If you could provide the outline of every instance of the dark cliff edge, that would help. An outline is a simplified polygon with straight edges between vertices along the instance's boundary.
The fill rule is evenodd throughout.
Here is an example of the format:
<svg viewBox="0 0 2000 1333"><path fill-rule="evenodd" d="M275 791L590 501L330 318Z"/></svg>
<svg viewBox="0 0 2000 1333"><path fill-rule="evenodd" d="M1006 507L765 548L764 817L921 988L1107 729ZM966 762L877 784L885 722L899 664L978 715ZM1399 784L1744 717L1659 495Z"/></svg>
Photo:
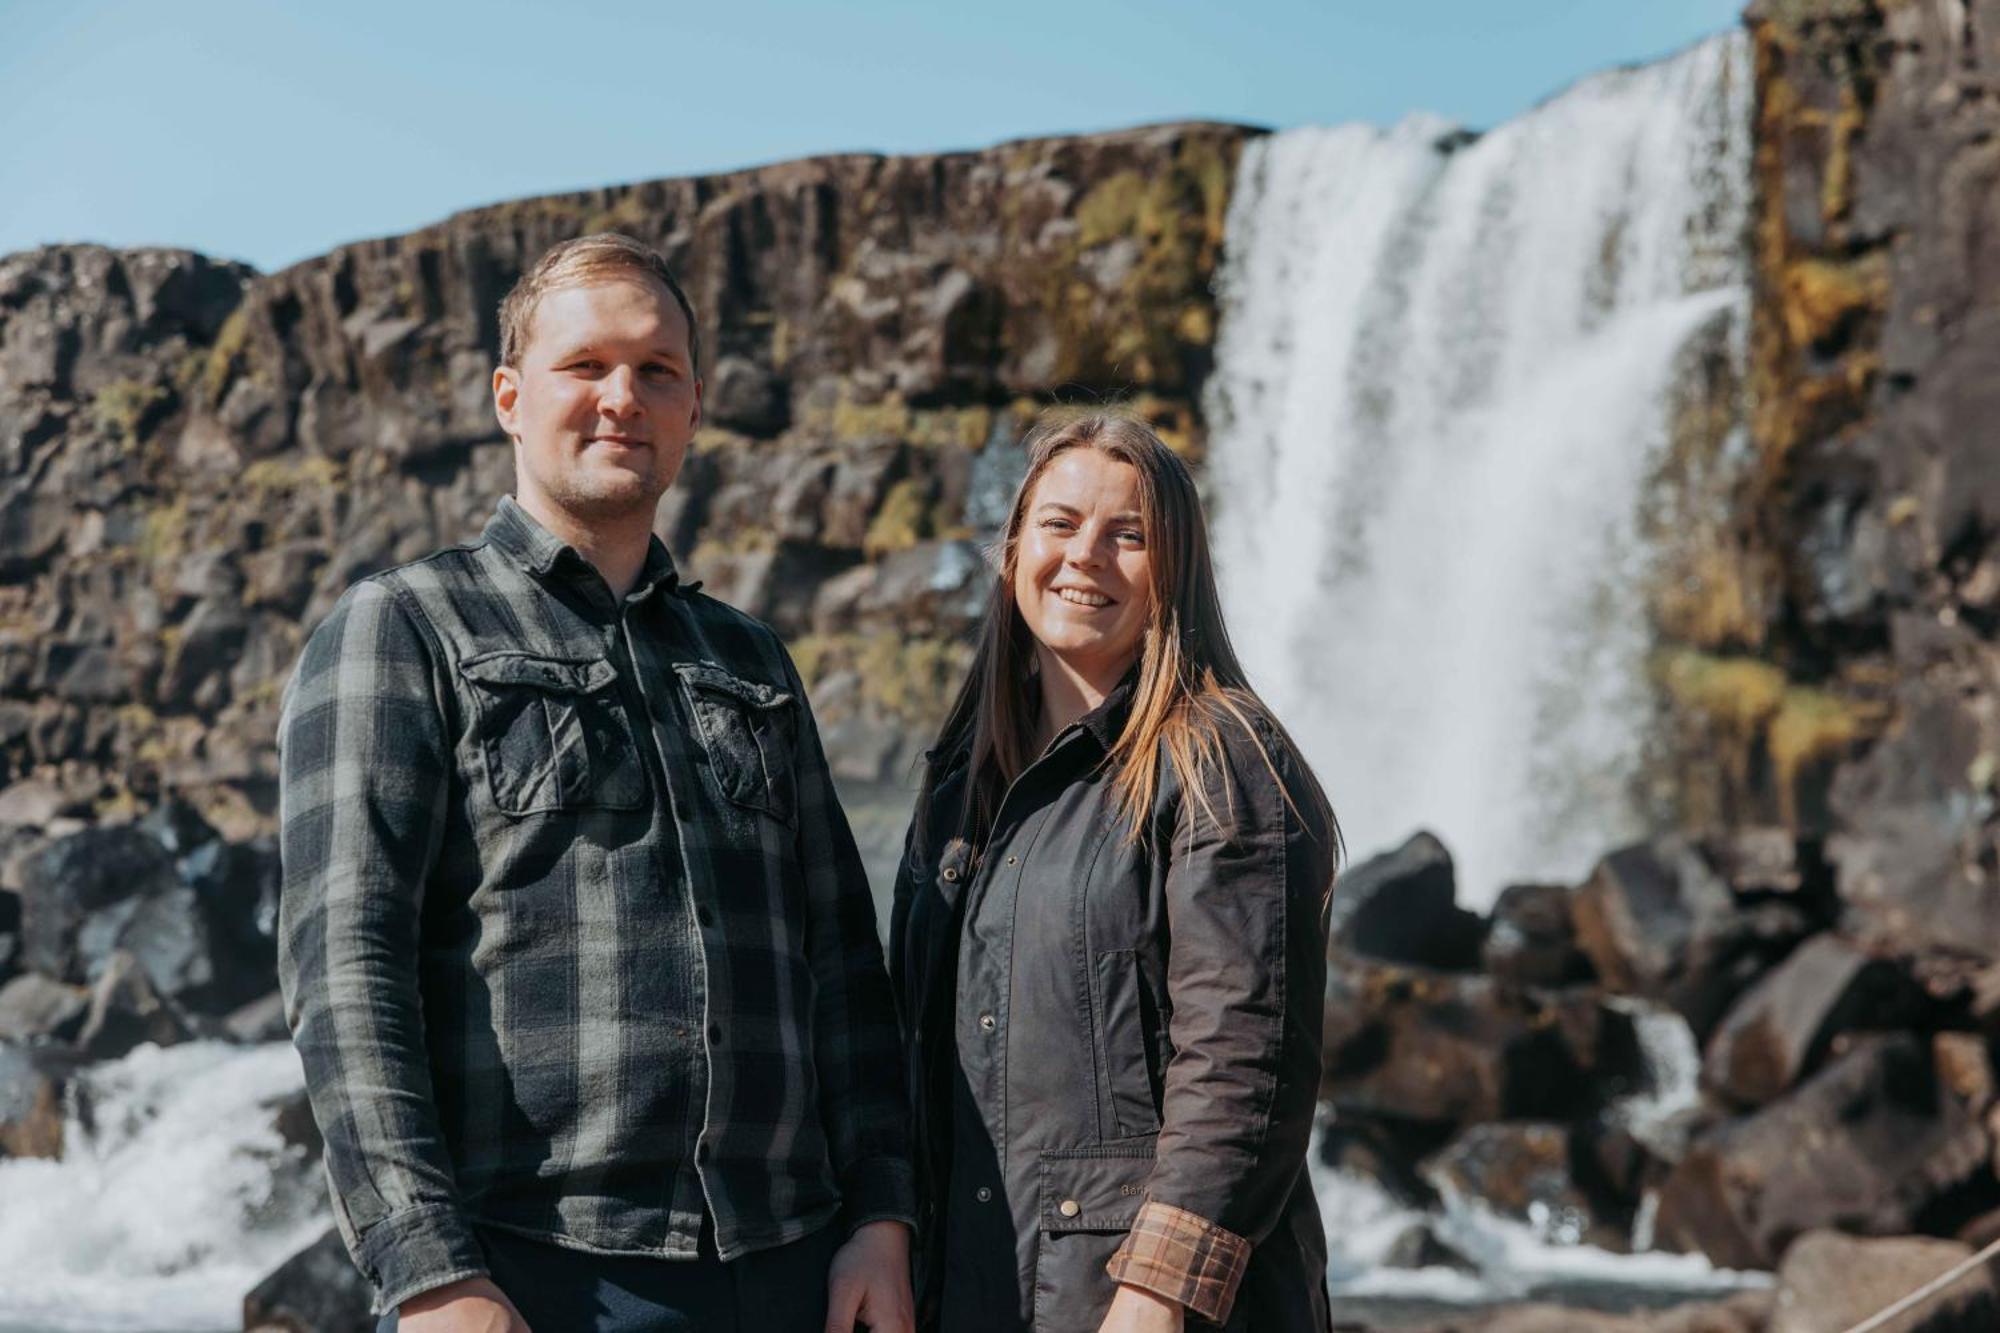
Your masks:
<svg viewBox="0 0 2000 1333"><path fill-rule="evenodd" d="M185 252L56 247L0 258L0 824L122 819L175 792L233 838L269 831L275 811L273 728L281 683L305 635L355 577L473 535L511 480L511 451L492 420L488 382L497 347L497 303L526 263L555 241L594 230L620 230L660 247L684 279L703 323L709 421L658 525L689 574L790 637L823 718L840 778L855 789L902 784L958 670L982 588L980 546L1017 471L1021 427L1050 402L1124 401L1194 454L1204 438L1198 403L1217 319L1210 289L1242 127L1190 123L920 157L841 156L503 204L460 214L416 233L355 244L268 276Z"/></svg>

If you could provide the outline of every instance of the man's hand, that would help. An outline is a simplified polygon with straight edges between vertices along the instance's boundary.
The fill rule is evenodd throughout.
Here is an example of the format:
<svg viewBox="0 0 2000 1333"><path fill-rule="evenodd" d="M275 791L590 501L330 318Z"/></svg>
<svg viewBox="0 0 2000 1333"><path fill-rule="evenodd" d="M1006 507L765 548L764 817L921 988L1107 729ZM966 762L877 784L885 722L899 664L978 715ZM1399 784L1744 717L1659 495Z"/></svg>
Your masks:
<svg viewBox="0 0 2000 1333"><path fill-rule="evenodd" d="M914 1333L914 1313L909 1266L910 1233L901 1222L884 1221L864 1224L836 1251L828 1270L829 1298L825 1333L853 1333L858 1320L874 1333Z"/></svg>
<svg viewBox="0 0 2000 1333"><path fill-rule="evenodd" d="M1138 1287L1122 1284L1118 1288L1106 1317L1099 1326L1099 1333L1182 1333L1186 1309L1180 1304Z"/></svg>
<svg viewBox="0 0 2000 1333"><path fill-rule="evenodd" d="M505 1295L488 1277L477 1277L457 1280L404 1301L398 1307L397 1333L531 1333L528 1325Z"/></svg>

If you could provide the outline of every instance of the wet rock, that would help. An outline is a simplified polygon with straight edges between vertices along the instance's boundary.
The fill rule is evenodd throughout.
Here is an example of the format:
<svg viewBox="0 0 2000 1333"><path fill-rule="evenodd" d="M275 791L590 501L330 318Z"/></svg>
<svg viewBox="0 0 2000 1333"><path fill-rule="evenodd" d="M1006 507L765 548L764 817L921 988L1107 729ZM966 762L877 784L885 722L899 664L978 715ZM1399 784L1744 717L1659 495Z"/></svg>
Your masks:
<svg viewBox="0 0 2000 1333"><path fill-rule="evenodd" d="M1456 906L1453 864L1447 849L1432 833L1420 832L1394 851L1377 856L1343 873L1334 885L1329 935L1341 947L1379 960L1450 969L1466 969L1477 965L1485 928L1476 914Z"/></svg>
<svg viewBox="0 0 2000 1333"><path fill-rule="evenodd" d="M1476 1273L1480 1270L1475 1262L1439 1238L1433 1228L1427 1223L1418 1223L1405 1230L1393 1241L1383 1255L1381 1262L1386 1267L1403 1269L1446 1268L1461 1272Z"/></svg>
<svg viewBox="0 0 2000 1333"><path fill-rule="evenodd" d="M1955 1241L1914 1236L1864 1240L1826 1229L1803 1235L1785 1251L1769 1333L1818 1333L1851 1328L1930 1281L1973 1254L1968 1246ZM1889 1333L1982 1333L2000 1325L2000 1291L1991 1268L1974 1269L1916 1309L1882 1327Z"/></svg>
<svg viewBox="0 0 2000 1333"><path fill-rule="evenodd" d="M1319 1118L1318 1160L1323 1168L1359 1175L1374 1182L1405 1208L1430 1210L1440 1205L1437 1191L1419 1170L1419 1162L1447 1142L1451 1129L1407 1121L1365 1117L1352 1111L1344 1114L1322 1109Z"/></svg>
<svg viewBox="0 0 2000 1333"><path fill-rule="evenodd" d="M1482 1202L1496 1213L1527 1224L1549 1243L1562 1245L1589 1244L1618 1253L1630 1250L1631 1207L1590 1178L1594 1164L1586 1151L1580 1151L1569 1125L1515 1122L1474 1125L1424 1164L1424 1174L1443 1195Z"/></svg>
<svg viewBox="0 0 2000 1333"><path fill-rule="evenodd" d="M186 1040L190 1034L180 1015L157 993L135 956L119 949L108 957L103 971L92 988L86 1018L74 1041L78 1051L92 1060L115 1059L146 1043L164 1047Z"/></svg>
<svg viewBox="0 0 2000 1333"><path fill-rule="evenodd" d="M371 1291L348 1255L336 1231L331 1229L265 1277L244 1299L244 1327L247 1333L372 1333L376 1322L369 1312Z"/></svg>
<svg viewBox="0 0 2000 1333"><path fill-rule="evenodd" d="M1578 943L1607 989L1662 1001L1685 1016L1698 1039L1704 1041L1738 994L1812 930L1815 922L1804 906L1779 900L1742 905L1689 838L1672 835L1618 850L1602 860L1573 899L1573 919Z"/></svg>
<svg viewBox="0 0 2000 1333"><path fill-rule="evenodd" d="M1588 1114L1603 1103L1641 1084L1642 1062L1631 1017L1582 990L1547 993L1497 983L1490 978L1384 963L1335 950L1330 953L1325 1014L1325 1075L1322 1092L1339 1112L1441 1125L1463 1125L1499 1119L1562 1119Z"/></svg>
<svg viewBox="0 0 2000 1333"><path fill-rule="evenodd" d="M64 1133L63 1095L67 1077L49 1057L18 1044L0 1040L0 1156L58 1159L62 1153Z"/></svg>
<svg viewBox="0 0 2000 1333"><path fill-rule="evenodd" d="M1714 1033L1704 1060L1704 1082L1742 1105L1757 1106L1774 1099L1820 1064L1837 1035L1854 1028L1893 1029L1914 1021L1923 1010L1925 998L1903 970L1890 960L1872 957L1836 935L1821 934L1802 945L1743 994Z"/></svg>
<svg viewBox="0 0 2000 1333"><path fill-rule="evenodd" d="M275 990L232 1011L222 1019L222 1028L229 1040L247 1044L288 1039L290 1035L281 993Z"/></svg>
<svg viewBox="0 0 2000 1333"><path fill-rule="evenodd" d="M67 1041L74 1037L84 1021L89 1005L89 991L83 987L73 986L31 972L15 977L0 989L0 1041L24 1042L37 1039Z"/></svg>
<svg viewBox="0 0 2000 1333"><path fill-rule="evenodd" d="M85 927L101 916L179 887L171 859L157 841L132 827L90 829L59 839L37 854L24 870L23 903L24 963L31 969L74 984L86 983L103 954L89 956Z"/></svg>
<svg viewBox="0 0 2000 1333"><path fill-rule="evenodd" d="M1661 1187L1656 1236L1666 1248L1699 1251L1721 1266L1750 1269L1773 1268L1792 1240L1808 1231L1829 1226L1870 1236L1913 1232L1963 1187L1987 1174L1989 1147L1978 1106L1966 1101L1941 1076L1930 1045L1909 1033L1863 1037L1789 1096L1699 1137Z"/></svg>
<svg viewBox="0 0 2000 1333"><path fill-rule="evenodd" d="M1511 886L1502 891L1492 910L1481 952L1482 969L1496 978L1526 985L1558 987L1590 980L1594 974L1589 960L1577 946L1571 915L1570 891L1561 885L1529 884Z"/></svg>

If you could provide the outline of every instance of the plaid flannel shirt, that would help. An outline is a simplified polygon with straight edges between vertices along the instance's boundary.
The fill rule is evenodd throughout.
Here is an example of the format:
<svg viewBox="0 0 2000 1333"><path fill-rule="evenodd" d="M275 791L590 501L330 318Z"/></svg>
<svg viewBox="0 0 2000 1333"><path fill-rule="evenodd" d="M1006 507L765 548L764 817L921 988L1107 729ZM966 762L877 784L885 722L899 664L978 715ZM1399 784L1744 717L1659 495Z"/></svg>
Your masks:
<svg viewBox="0 0 2000 1333"><path fill-rule="evenodd" d="M338 1228L385 1310L422 1291L486 1271L472 1224L498 1226L600 1253L692 1258L706 1213L722 1259L789 1242L828 1224L914 1218L897 1030L869 892L795 667L770 629L680 582L659 540L622 603L588 562L504 497L481 539L357 582L309 638L281 704L281 984L324 1149Z"/></svg>

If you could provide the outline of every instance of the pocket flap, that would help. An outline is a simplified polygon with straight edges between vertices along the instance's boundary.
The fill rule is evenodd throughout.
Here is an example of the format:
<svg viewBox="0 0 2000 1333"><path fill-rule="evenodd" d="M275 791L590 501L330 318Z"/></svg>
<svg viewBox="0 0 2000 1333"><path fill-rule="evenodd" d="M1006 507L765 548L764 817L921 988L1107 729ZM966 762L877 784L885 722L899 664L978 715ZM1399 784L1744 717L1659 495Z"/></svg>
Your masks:
<svg viewBox="0 0 2000 1333"><path fill-rule="evenodd" d="M792 695L764 683L740 678L713 663L675 663L673 668L688 685L729 695L752 707L773 708L792 702Z"/></svg>
<svg viewBox="0 0 2000 1333"><path fill-rule="evenodd" d="M460 664L460 670L467 678L484 684L528 686L556 693L594 693L617 679L617 670L608 659L559 659L512 652L499 652L469 659Z"/></svg>
<svg viewBox="0 0 2000 1333"><path fill-rule="evenodd" d="M1147 1197L1147 1186L1155 1161L1152 1142L1137 1147L1092 1148L1043 1151L1040 1155L1040 1209L1042 1229L1050 1232L1128 1230Z"/></svg>

